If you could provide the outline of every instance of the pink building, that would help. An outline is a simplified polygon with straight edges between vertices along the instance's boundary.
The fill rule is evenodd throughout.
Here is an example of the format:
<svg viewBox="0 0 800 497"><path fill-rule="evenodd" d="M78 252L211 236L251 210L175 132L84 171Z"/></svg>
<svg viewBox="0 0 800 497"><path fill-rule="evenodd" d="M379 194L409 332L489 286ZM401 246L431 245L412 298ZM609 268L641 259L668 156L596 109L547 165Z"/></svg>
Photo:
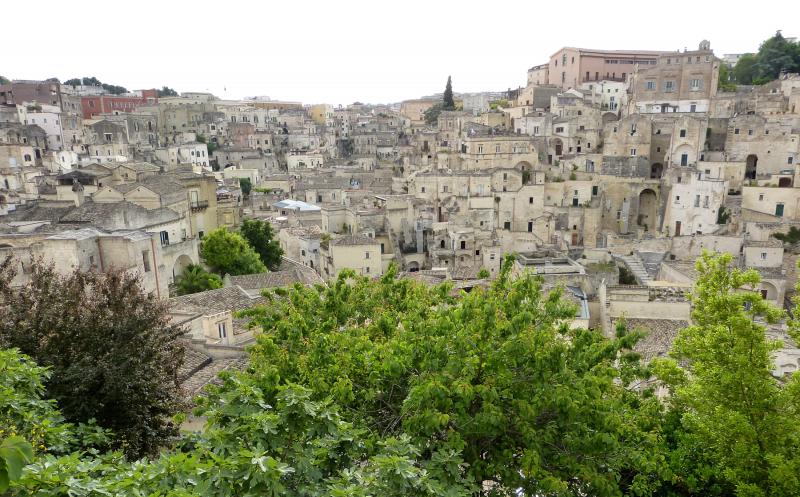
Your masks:
<svg viewBox="0 0 800 497"><path fill-rule="evenodd" d="M647 66L656 64L659 55L666 54L671 52L635 50L598 50L569 47L564 47L551 56L548 71L549 84L556 85L565 88L574 88L581 84L586 82L606 80L623 81L633 72L635 66Z"/></svg>

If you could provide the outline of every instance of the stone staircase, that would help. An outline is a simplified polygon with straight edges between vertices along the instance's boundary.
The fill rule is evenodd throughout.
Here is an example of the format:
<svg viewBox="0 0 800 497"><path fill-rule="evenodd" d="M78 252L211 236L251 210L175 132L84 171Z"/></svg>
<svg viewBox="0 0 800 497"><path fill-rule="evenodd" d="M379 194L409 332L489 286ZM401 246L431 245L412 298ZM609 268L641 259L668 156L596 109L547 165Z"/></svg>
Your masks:
<svg viewBox="0 0 800 497"><path fill-rule="evenodd" d="M662 263L666 257L666 253L662 252L640 251L636 251L635 253L642 262L650 278L654 280L657 279Z"/></svg>
<svg viewBox="0 0 800 497"><path fill-rule="evenodd" d="M634 255L624 255L619 257L635 277L638 283L642 285L647 285L652 279L643 262L637 253L632 254Z"/></svg>

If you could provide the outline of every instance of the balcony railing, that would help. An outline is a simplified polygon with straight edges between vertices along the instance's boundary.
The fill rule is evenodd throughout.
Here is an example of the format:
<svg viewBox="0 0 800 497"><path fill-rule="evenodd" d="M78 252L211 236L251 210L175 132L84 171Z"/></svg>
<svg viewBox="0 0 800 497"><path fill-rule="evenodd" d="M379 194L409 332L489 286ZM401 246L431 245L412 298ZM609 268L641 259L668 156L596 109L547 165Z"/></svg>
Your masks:
<svg viewBox="0 0 800 497"><path fill-rule="evenodd" d="M191 202L190 203L190 207L192 211L197 211L202 210L208 208L210 202L206 201L193 201Z"/></svg>

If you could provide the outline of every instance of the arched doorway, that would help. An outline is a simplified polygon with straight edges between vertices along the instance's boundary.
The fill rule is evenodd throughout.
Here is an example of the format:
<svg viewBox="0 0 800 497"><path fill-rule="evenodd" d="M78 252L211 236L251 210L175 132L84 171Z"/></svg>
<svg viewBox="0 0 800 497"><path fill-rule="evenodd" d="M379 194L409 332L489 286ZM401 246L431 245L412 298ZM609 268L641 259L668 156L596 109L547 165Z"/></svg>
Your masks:
<svg viewBox="0 0 800 497"><path fill-rule="evenodd" d="M173 267L173 279L175 279L182 275L186 268L193 263L192 259L186 254L182 254L177 258Z"/></svg>
<svg viewBox="0 0 800 497"><path fill-rule="evenodd" d="M754 154L751 154L746 157L745 179L748 180L756 180L758 156Z"/></svg>
<svg viewBox="0 0 800 497"><path fill-rule="evenodd" d="M553 143L554 143L554 152L555 156L559 156L563 155L563 143L561 139L556 138Z"/></svg>
<svg viewBox="0 0 800 497"><path fill-rule="evenodd" d="M760 285L759 292L764 300L776 300L778 296L778 291L776 287L772 284L763 280Z"/></svg>
<svg viewBox="0 0 800 497"><path fill-rule="evenodd" d="M657 208L657 196L655 191L649 188L643 190L639 195L639 214L637 218L637 225L644 227L646 231L654 230L655 228Z"/></svg>
<svg viewBox="0 0 800 497"><path fill-rule="evenodd" d="M663 164L659 163L655 163L651 165L650 178L653 179L659 179L662 177L663 171Z"/></svg>
<svg viewBox="0 0 800 497"><path fill-rule="evenodd" d="M419 263L416 261L412 261L408 263L407 267L407 271L410 272L418 272L420 268L419 267Z"/></svg>

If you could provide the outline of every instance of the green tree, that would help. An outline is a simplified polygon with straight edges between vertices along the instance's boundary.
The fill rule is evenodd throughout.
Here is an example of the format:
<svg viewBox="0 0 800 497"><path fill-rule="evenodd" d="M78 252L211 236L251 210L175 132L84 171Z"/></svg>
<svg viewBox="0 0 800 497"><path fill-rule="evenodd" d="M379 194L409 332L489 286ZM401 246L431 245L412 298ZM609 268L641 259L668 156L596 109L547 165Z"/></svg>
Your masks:
<svg viewBox="0 0 800 497"><path fill-rule="evenodd" d="M73 87L79 86L83 83L82 82L80 78L73 78L64 82L64 85L74 86Z"/></svg>
<svg viewBox="0 0 800 497"><path fill-rule="evenodd" d="M246 197L249 196L252 190L252 183L250 179L251 178L240 178L239 181L240 187L242 191L242 192Z"/></svg>
<svg viewBox="0 0 800 497"><path fill-rule="evenodd" d="M672 359L656 362L656 370L671 390L668 432L670 465L678 478L672 481L671 491L685 495L800 496L800 456L796 449L800 444L800 377L796 374L783 380L773 377L773 355L781 344L765 337L766 323L774 323L782 317L782 311L763 299L758 291L760 276L756 271L734 268L731 254L713 255L706 251L697 262L698 280L691 294L693 324L680 332L673 346ZM680 360L686 370L677 367Z"/></svg>
<svg viewBox="0 0 800 497"><path fill-rule="evenodd" d="M15 347L45 366L52 368L52 376L46 381L46 394L57 401L60 409L70 422L86 422L93 419L102 427L113 430L113 443L133 458L155 451L178 431L169 418L182 407L176 379L183 352L178 340L183 333L180 328L171 324L166 303L143 290L136 276L117 270L104 273L76 271L62 276L50 265L34 259L27 265L29 282L21 288L10 287L16 273L10 257L0 265L0 348Z"/></svg>
<svg viewBox="0 0 800 497"><path fill-rule="evenodd" d="M10 84L8 83L12 82L7 78L1 75L0 76L0 85Z"/></svg>
<svg viewBox="0 0 800 497"><path fill-rule="evenodd" d="M424 119L427 125L433 125L437 124L438 118L441 113L443 109L443 104L437 103L428 108L424 113Z"/></svg>
<svg viewBox="0 0 800 497"><path fill-rule="evenodd" d="M726 63L721 63L719 71L719 91L729 92L736 90L736 84L732 80L732 71Z"/></svg>
<svg viewBox="0 0 800 497"><path fill-rule="evenodd" d="M240 231L241 235L253 249L257 252L262 263L271 270L277 269L280 264L283 252L277 239L270 223L266 221L254 219L244 219Z"/></svg>
<svg viewBox="0 0 800 497"><path fill-rule="evenodd" d="M4 439L0 438L0 492L5 492L8 488L11 481L18 480L22 473L22 469L33 457L33 451L29 443L19 436L12 436Z"/></svg>
<svg viewBox="0 0 800 497"><path fill-rule="evenodd" d="M445 90L443 96L443 110L455 110L455 104L453 96L452 84L450 75L448 77Z"/></svg>
<svg viewBox="0 0 800 497"><path fill-rule="evenodd" d="M800 71L800 51L797 44L789 41L778 31L775 35L762 43L757 56L757 84L762 84L776 79L782 71L791 72L796 72Z"/></svg>
<svg viewBox="0 0 800 497"><path fill-rule="evenodd" d="M640 334L623 332L609 341L600 332L569 328L576 308L562 299L559 291L542 293L542 280L531 273L512 280L513 258L509 257L489 290L477 289L455 296L449 284L431 288L398 277L394 266L377 282L345 270L330 287L288 289L270 305L244 313L262 326L246 377L262 385L301 383L312 390L312 400L333 399L347 420L364 431L362 439L369 446L376 437L409 436L412 443L434 453L460 453L472 483L489 486L496 495L514 495L519 488L526 495L596 495L647 494L659 485L662 458L657 447L658 402L621 387L644 373L631 349Z"/></svg>
<svg viewBox="0 0 800 497"><path fill-rule="evenodd" d="M185 295L215 289L222 288L223 284L222 280L218 275L208 272L199 265L191 264L185 268L184 272L176 279L176 291L177 295Z"/></svg>
<svg viewBox="0 0 800 497"><path fill-rule="evenodd" d="M747 85L753 84L754 79L757 77L756 71L757 59L756 55L752 54L745 54L739 58L733 70L733 74L738 84Z"/></svg>
<svg viewBox="0 0 800 497"><path fill-rule="evenodd" d="M178 96L178 92L173 89L163 85L162 89L158 90L158 95L159 97L163 97Z"/></svg>
<svg viewBox="0 0 800 497"><path fill-rule="evenodd" d="M234 276L239 275L265 272L267 268L262 262L258 254L239 233L229 231L223 227L211 232L204 237L201 248L201 256L214 271L221 275L229 274Z"/></svg>

